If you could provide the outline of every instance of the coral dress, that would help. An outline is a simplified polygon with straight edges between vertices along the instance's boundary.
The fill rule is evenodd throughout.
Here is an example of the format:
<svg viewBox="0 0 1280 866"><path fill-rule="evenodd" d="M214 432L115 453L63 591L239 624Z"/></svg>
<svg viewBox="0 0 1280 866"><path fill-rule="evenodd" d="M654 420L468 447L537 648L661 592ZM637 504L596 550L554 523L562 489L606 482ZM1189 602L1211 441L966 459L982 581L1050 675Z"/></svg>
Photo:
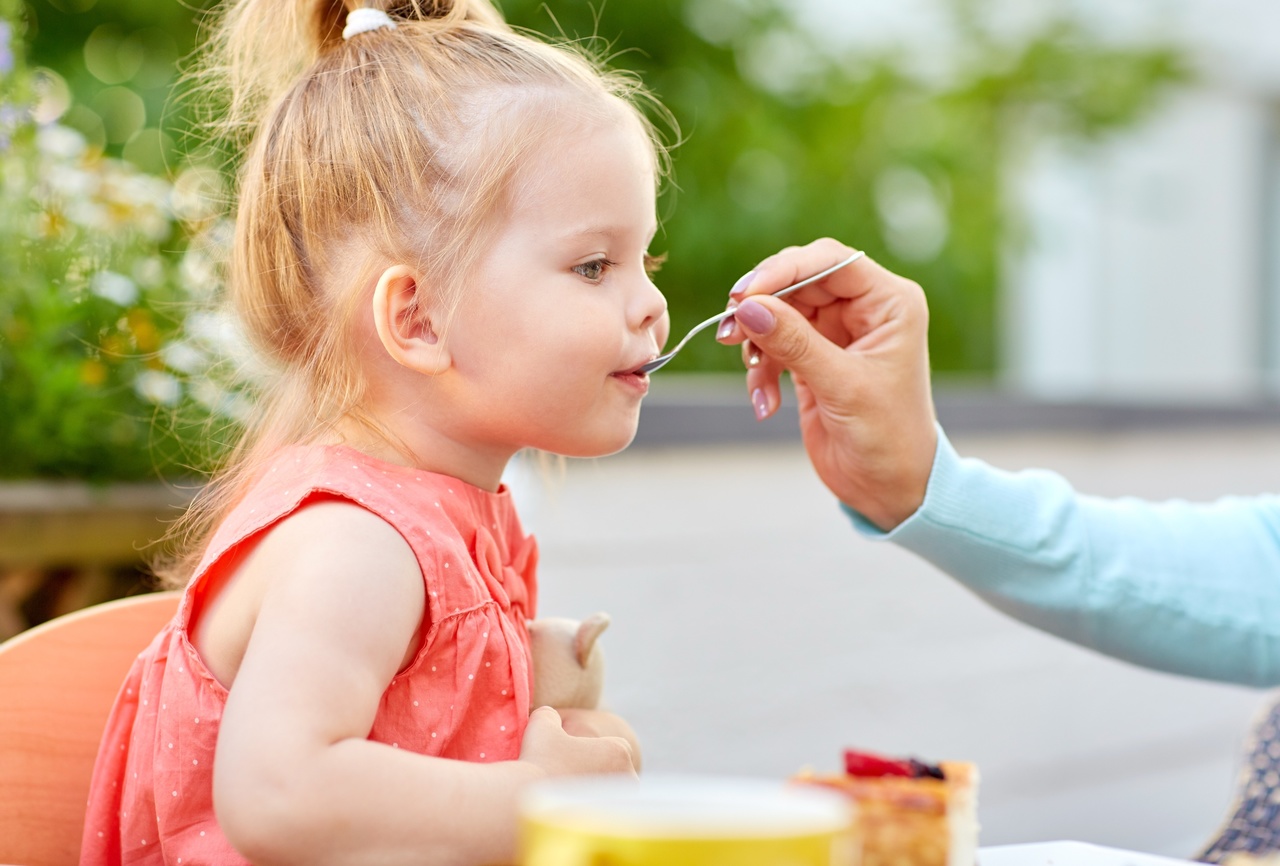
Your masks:
<svg viewBox="0 0 1280 866"><path fill-rule="evenodd" d="M190 640L190 630L228 553L315 498L343 498L367 508L397 529L413 549L424 577L427 603L423 644L409 665L388 683L367 739L428 755L479 762L516 759L530 709L531 667L526 619L535 617L537 547L533 538L524 535L507 490L491 493L446 476L381 462L345 446L310 446L284 450L220 526L184 594L178 613L135 662L112 708L94 770L81 853L81 864L245 864L221 833L214 816L211 785L216 738L228 691L210 674Z"/></svg>

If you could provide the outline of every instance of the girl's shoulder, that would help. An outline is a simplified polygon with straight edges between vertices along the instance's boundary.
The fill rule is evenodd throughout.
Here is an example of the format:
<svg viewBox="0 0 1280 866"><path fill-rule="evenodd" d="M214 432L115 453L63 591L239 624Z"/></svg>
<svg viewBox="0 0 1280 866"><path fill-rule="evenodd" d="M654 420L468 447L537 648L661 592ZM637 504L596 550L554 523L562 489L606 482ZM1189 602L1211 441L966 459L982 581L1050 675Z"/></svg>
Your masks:
<svg viewBox="0 0 1280 866"><path fill-rule="evenodd" d="M225 517L208 545L200 571L243 541L261 535L317 499L340 499L371 512L402 535L420 560L434 557L431 552L443 547L472 548L478 531L500 539L521 540L525 537L508 490L486 491L449 476L383 461L345 445L306 445L284 448L264 466L244 496Z"/></svg>

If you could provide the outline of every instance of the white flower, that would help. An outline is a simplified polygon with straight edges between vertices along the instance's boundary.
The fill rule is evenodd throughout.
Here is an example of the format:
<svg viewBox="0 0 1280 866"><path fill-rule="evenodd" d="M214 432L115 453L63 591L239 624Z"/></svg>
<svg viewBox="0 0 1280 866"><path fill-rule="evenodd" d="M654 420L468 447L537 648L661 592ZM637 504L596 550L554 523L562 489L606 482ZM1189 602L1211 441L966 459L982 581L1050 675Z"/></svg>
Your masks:
<svg viewBox="0 0 1280 866"><path fill-rule="evenodd" d="M238 421L244 421L249 418L252 408L252 402L243 395L227 390L212 380L204 379L194 383L192 387L193 397L202 405L215 414Z"/></svg>
<svg viewBox="0 0 1280 866"><path fill-rule="evenodd" d="M197 166L186 170L175 180L172 190L172 208L179 219L192 222L201 221L217 215L226 196L221 174L210 167Z"/></svg>
<svg viewBox="0 0 1280 866"><path fill-rule="evenodd" d="M180 275L184 284L194 296L207 296L219 284L220 272L216 263L201 247L191 246L184 254L180 264Z"/></svg>
<svg viewBox="0 0 1280 866"><path fill-rule="evenodd" d="M60 162L46 167L42 172L43 191L47 197L59 197L69 200L86 199L96 193L97 181L91 173L74 164L64 164Z"/></svg>
<svg viewBox="0 0 1280 866"><path fill-rule="evenodd" d="M111 301L122 307L130 306L137 301L139 294L137 285L127 276L111 271L100 271L91 278L89 286L91 293Z"/></svg>
<svg viewBox="0 0 1280 866"><path fill-rule="evenodd" d="M158 405L171 406L176 404L181 397L182 389L179 380L170 374L154 370L145 370L139 374L134 383L135 390L142 398Z"/></svg>
<svg viewBox="0 0 1280 866"><path fill-rule="evenodd" d="M224 311L198 311L190 314L185 319L184 326L187 333L200 342L215 349L220 354L225 354L230 350L242 347L244 340L234 316Z"/></svg>
<svg viewBox="0 0 1280 866"><path fill-rule="evenodd" d="M78 132L52 123L38 130L39 145L43 157L33 194L42 205L59 212L76 225L92 232L133 237L141 236L153 242L163 241L171 235L173 222L170 206L170 185L166 180L148 175L119 160L101 157L88 153L84 139Z"/></svg>
<svg viewBox="0 0 1280 866"><path fill-rule="evenodd" d="M40 151L45 154L61 159L69 160L79 157L84 151L86 147L86 141L80 133L67 127L53 124L40 127L37 136L37 144Z"/></svg>
<svg viewBox="0 0 1280 866"><path fill-rule="evenodd" d="M72 198L65 202L63 211L67 218L80 227L94 231L107 231L113 228L109 211L105 205L90 199L82 199Z"/></svg>
<svg viewBox="0 0 1280 866"><path fill-rule="evenodd" d="M157 256L149 256L138 260L134 265L132 273L133 277L139 284L149 287L155 287L161 285L165 278L164 261Z"/></svg>
<svg viewBox="0 0 1280 866"><path fill-rule="evenodd" d="M234 371L237 377L256 379L265 374L266 370L261 360L252 348L237 318L226 309L214 311L199 311L189 314L184 321L184 331L196 348L226 364Z"/></svg>
<svg viewBox="0 0 1280 866"><path fill-rule="evenodd" d="M168 368L189 374L207 365L208 356L203 352L186 341L175 341L167 344L161 348L161 359Z"/></svg>

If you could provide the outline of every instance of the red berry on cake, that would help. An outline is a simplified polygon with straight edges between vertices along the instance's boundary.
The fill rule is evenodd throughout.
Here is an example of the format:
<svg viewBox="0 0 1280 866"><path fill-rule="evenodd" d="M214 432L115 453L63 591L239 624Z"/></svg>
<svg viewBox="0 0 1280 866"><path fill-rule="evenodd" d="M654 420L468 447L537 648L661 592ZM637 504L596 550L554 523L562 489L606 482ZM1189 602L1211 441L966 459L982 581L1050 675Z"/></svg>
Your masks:
<svg viewBox="0 0 1280 866"><path fill-rule="evenodd" d="M853 802L854 825L862 847L861 866L974 866L978 837L977 812L977 766L963 762L944 762L934 765L912 758L897 759L858 750L844 752L845 773L838 775L799 774L796 781L838 790Z"/></svg>

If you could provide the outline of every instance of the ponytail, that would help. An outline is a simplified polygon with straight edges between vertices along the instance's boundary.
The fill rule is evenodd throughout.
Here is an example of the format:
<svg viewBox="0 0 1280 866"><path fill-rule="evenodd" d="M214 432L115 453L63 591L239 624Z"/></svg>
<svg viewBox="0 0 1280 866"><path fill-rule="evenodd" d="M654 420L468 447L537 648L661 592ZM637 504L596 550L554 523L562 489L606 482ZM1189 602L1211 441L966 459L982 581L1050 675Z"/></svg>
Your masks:
<svg viewBox="0 0 1280 866"><path fill-rule="evenodd" d="M221 116L214 121L215 133L243 144L270 105L325 53L340 47L345 42L342 35L348 14L359 7L383 10L394 22L423 22L439 27L456 26L465 22L497 30L508 29L504 19L489 0L240 0L228 3L212 19L207 47L196 69L197 85Z"/></svg>

